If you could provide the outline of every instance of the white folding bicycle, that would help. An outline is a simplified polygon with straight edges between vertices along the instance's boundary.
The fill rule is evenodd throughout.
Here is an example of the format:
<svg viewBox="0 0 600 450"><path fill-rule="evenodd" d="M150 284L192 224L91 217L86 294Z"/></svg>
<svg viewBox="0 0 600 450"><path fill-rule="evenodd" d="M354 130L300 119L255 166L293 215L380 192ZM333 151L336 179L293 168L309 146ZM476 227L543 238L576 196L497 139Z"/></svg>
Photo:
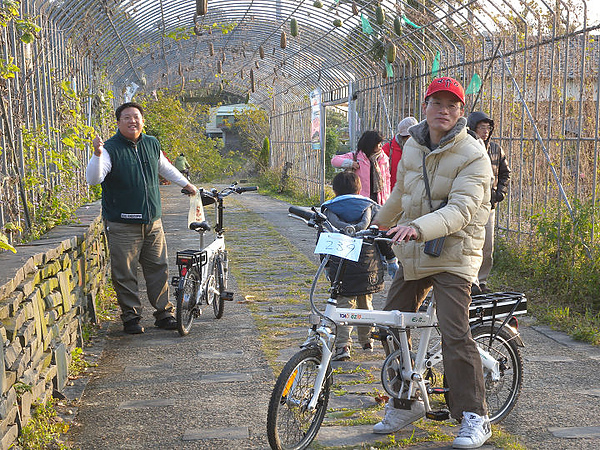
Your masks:
<svg viewBox="0 0 600 450"><path fill-rule="evenodd" d="M344 262L360 253L360 245L373 245L375 241L385 239L384 234L375 227L340 238L344 234L334 228L320 212L292 206L289 212L306 220L308 225L318 229L320 236L317 246L320 253L326 254L314 278L310 293L311 313L308 337L299 350L285 365L275 384L268 408L267 429L270 446L274 449L306 449L317 435L326 412L333 379L330 363L334 348L337 325L362 325L378 327L373 336L387 342L391 351L384 362L381 371L382 386L391 397L407 400L420 396L424 403L427 418L435 420L447 420L450 414L444 409L433 411L430 395L441 394L447 400L448 389L444 385L442 362L441 339L437 323L434 300L428 303L425 310L414 313L403 312L337 308L337 299ZM480 352L484 373L487 403L491 422L498 422L507 416L514 406L521 390L523 366L519 348L524 345L517 328L518 324L515 315L526 314L526 299L522 293L504 292L474 296L470 309L471 332ZM316 308L314 294L318 281L332 253L341 259L324 312ZM419 343L416 353L410 352L408 330L420 330Z"/></svg>
<svg viewBox="0 0 600 450"><path fill-rule="evenodd" d="M236 181L228 187L220 191L214 188L209 191L200 190L198 194L204 206L214 204L216 220L214 228L214 240L208 245L204 246L204 233L212 228L206 220L198 221L192 221L189 225L190 229L199 233L200 237L200 248L177 251L176 260L179 275L172 278L171 284L175 287L176 311L176 317L179 335L184 336L188 334L195 318L201 315L204 307L212 305L215 318L221 318L224 311L224 300L233 301L233 292L227 291L228 269L228 261L224 235L223 200L229 195L258 190L256 186L246 187L239 187ZM182 193L190 193L182 189Z"/></svg>

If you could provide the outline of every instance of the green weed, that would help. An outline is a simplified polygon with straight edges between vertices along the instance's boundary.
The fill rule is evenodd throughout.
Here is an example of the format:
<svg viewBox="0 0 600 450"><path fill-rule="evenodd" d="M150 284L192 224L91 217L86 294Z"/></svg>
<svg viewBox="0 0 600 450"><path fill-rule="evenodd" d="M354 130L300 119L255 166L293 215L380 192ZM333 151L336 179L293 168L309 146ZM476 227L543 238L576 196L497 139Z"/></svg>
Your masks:
<svg viewBox="0 0 600 450"><path fill-rule="evenodd" d="M72 447L65 445L60 439L61 435L66 433L70 429L68 425L58 419L52 400L42 405L37 405L28 424L24 427L18 440L19 444L23 450L45 450L50 449L63 450L67 450Z"/></svg>
<svg viewBox="0 0 600 450"><path fill-rule="evenodd" d="M553 328L568 333L574 338L596 345L600 345L600 279L592 261L573 263L572 259L566 261L563 256L557 256L556 249L550 252L546 250L538 252L530 249L526 246L516 246L505 240L498 240L496 244L494 269L491 283L495 290L507 290L524 292L528 300L528 310L539 322L547 324Z"/></svg>
<svg viewBox="0 0 600 450"><path fill-rule="evenodd" d="M69 377L75 378L81 375L87 368L96 365L90 363L84 359L84 354L82 349L76 346L71 352L71 362L69 366Z"/></svg>

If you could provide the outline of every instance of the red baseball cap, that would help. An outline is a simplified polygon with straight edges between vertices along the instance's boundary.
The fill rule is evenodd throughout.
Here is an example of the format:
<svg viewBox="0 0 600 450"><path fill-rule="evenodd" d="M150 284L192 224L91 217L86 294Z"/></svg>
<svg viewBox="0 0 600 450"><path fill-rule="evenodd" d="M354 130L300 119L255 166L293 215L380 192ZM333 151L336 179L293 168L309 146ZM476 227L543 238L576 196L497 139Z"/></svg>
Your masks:
<svg viewBox="0 0 600 450"><path fill-rule="evenodd" d="M432 81L427 90L425 96L425 100L434 93L444 91L450 92L456 96L458 100L465 104L465 93L463 88L461 84L456 80L452 78L448 77L440 77Z"/></svg>

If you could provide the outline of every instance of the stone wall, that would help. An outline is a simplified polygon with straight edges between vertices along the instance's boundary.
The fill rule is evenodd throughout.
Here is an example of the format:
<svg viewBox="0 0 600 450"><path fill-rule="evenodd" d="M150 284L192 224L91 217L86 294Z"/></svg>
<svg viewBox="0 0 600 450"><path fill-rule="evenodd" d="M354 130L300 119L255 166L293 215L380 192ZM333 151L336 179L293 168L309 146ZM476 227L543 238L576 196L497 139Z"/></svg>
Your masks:
<svg viewBox="0 0 600 450"><path fill-rule="evenodd" d="M31 416L31 404L45 402L54 394L62 392L67 381L72 349L83 346L81 331L82 322L96 322L95 297L107 278L108 249L100 215L100 203L96 202L78 209L76 224L57 227L39 240L17 247L17 253L7 252L0 254L0 335L2 342L0 353L4 362L4 370L0 370L0 449L7 449L15 442L22 427L26 425Z"/></svg>

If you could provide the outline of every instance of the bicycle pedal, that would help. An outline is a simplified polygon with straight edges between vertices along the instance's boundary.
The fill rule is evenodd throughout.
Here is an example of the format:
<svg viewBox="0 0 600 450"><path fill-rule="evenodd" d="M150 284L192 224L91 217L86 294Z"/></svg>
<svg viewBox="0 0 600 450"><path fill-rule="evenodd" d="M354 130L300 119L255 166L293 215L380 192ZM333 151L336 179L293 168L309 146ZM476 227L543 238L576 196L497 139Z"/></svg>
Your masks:
<svg viewBox="0 0 600 450"><path fill-rule="evenodd" d="M429 395L434 394L447 394L449 391L449 389L447 388L434 387L430 387L426 390Z"/></svg>
<svg viewBox="0 0 600 450"><path fill-rule="evenodd" d="M220 295L221 298L226 301L233 301L234 295L234 293L230 291L222 291Z"/></svg>
<svg viewBox="0 0 600 450"><path fill-rule="evenodd" d="M370 337L375 340L385 341L389 333L387 331L378 329L376 330L375 330L370 333Z"/></svg>
<svg viewBox="0 0 600 450"><path fill-rule="evenodd" d="M432 420L441 421L447 420L451 417L448 410L440 410L438 411L430 411L426 412L426 416L427 418Z"/></svg>

